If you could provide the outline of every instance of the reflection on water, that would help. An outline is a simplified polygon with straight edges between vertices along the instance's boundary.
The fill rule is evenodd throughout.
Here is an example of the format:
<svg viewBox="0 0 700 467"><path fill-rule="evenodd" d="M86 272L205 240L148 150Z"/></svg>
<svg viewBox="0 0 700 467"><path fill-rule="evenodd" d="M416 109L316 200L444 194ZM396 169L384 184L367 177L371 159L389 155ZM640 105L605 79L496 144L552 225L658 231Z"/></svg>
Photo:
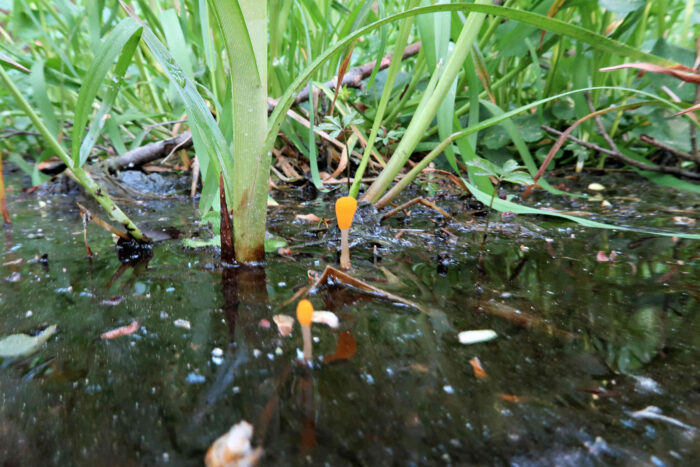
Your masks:
<svg viewBox="0 0 700 467"><path fill-rule="evenodd" d="M395 216L380 227L367 223L352 232L354 276L421 305L425 313L336 284L310 295L316 309L333 311L341 320L338 330L314 324L314 364L299 364L300 328L284 339L270 323L276 313L294 314L295 303L278 308L309 283L307 272L337 262L338 232L292 222L299 210L323 216L332 205L314 201L300 208L290 199L272 213L270 231L289 240L291 254L271 257L265 268L219 268L216 252L187 250L175 241L158 242L149 261L121 263L107 234L88 226L94 259L85 258L79 213L70 200L16 197L11 202L14 230L4 236L0 334L35 333L55 323L59 333L34 355L0 362L0 458L4 465L200 465L209 444L241 419L254 425L253 445L264 447L263 464L362 464L512 463L517 465L686 464L700 456L700 351L698 242L611 231L588 230L569 224L517 217L495 222L480 267L478 255L483 217L472 221L458 197L438 202L465 224L446 223L427 208L413 207L411 217ZM653 205L618 200L627 223L677 229L652 193ZM190 207L160 206L149 227L193 231L196 215ZM458 331L492 328L499 336L493 341L466 346L458 343ZM137 320L142 327L134 334L103 342L99 334ZM660 192L677 211L695 206L700 198ZM566 209L595 211L576 199Z"/></svg>

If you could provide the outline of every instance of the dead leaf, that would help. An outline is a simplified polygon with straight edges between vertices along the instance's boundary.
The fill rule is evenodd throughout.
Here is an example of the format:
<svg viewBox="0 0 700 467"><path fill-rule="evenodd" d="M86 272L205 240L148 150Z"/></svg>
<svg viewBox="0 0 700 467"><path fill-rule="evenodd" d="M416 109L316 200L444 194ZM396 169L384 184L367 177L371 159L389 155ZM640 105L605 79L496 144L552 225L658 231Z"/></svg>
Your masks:
<svg viewBox="0 0 700 467"><path fill-rule="evenodd" d="M700 110L700 104L696 104L682 111L675 114L673 115L675 116L679 116L684 114L693 112L699 110Z"/></svg>
<svg viewBox="0 0 700 467"><path fill-rule="evenodd" d="M323 361L326 363L336 360L350 359L356 353L357 347L357 343L350 329L338 334L336 349L335 354L324 358Z"/></svg>
<svg viewBox="0 0 700 467"><path fill-rule="evenodd" d="M415 363L410 366L410 368L413 370L420 373L427 373L428 371L428 367L425 365L417 363Z"/></svg>
<svg viewBox="0 0 700 467"><path fill-rule="evenodd" d="M292 333L294 322L294 318L290 316L282 314L278 314L273 316L273 320L277 326L280 336L285 337Z"/></svg>
<svg viewBox="0 0 700 467"><path fill-rule="evenodd" d="M327 282L332 278L339 282L356 288L357 289L372 293L382 298L403 304L416 309L430 316L429 311L421 305L388 292L384 290L355 278L344 272L327 265L320 277L312 271L308 271L309 280L314 282L310 290L316 289Z"/></svg>
<svg viewBox="0 0 700 467"><path fill-rule="evenodd" d="M478 357L475 357L471 359L470 358L469 362L473 368L474 374L477 379L484 380L488 379L488 376L483 367Z"/></svg>
<svg viewBox="0 0 700 467"><path fill-rule="evenodd" d="M100 303L101 305L114 306L118 305L123 302L124 298L123 296L117 296L108 299L102 300Z"/></svg>
<svg viewBox="0 0 700 467"><path fill-rule="evenodd" d="M507 394L497 394L499 398L500 398L505 401L509 402L516 403L524 402L526 399L525 397Z"/></svg>
<svg viewBox="0 0 700 467"><path fill-rule="evenodd" d="M232 427L229 431L220 437L211 445L206 454L205 459L205 463L207 467L235 467L252 466L257 465L262 454L262 448L252 448L250 443L253 433L253 426L246 421L242 421Z"/></svg>
<svg viewBox="0 0 700 467"><path fill-rule="evenodd" d="M105 340L109 339L113 339L119 337L132 334L138 330L140 326L138 322L135 320L128 325L117 328L106 332L101 335L101 339Z"/></svg>
<svg viewBox="0 0 700 467"><path fill-rule="evenodd" d="M673 218L674 224L684 226L692 226L696 224L696 220L695 219L684 216L674 216Z"/></svg>
<svg viewBox="0 0 700 467"><path fill-rule="evenodd" d="M700 74L691 68L680 65L665 67L644 62L637 62L633 63L623 64L620 65L599 69L604 72L617 70L627 68L638 69L644 72L649 72L668 75L689 83L700 84Z"/></svg>

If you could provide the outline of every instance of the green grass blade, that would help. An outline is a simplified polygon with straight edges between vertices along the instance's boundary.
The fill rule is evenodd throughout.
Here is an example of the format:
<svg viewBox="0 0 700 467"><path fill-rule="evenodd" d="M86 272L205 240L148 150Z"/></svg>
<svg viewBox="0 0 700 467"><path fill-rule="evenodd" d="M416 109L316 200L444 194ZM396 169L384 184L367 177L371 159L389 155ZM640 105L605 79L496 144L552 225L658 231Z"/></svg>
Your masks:
<svg viewBox="0 0 700 467"><path fill-rule="evenodd" d="M193 68L190 56L190 51L181 28L177 12L173 9L164 10L161 16L161 22L164 32L168 48L171 54L183 70L188 78L194 79Z"/></svg>
<svg viewBox="0 0 700 467"><path fill-rule="evenodd" d="M53 106L48 96L44 70L44 59L38 59L31 68L30 81L34 99L39 110L49 131L53 136L58 137L60 129L60 124L55 115Z"/></svg>
<svg viewBox="0 0 700 467"><path fill-rule="evenodd" d="M85 75L75 107L72 149L72 157L77 166L83 165L87 156L80 153L80 147L88 118L92 111L92 106L99 89L116 58L122 54L126 45L135 37L140 34L141 28L135 21L129 18L124 18L104 40L92 64Z"/></svg>
<svg viewBox="0 0 700 467"><path fill-rule="evenodd" d="M103 127L121 86L124 75L138 46L140 39L140 29L132 35L123 47L122 52L115 68L112 81L100 107L96 115L91 124L86 136L80 145L78 166L82 166L88 158L92 149L98 138ZM116 149L121 149L120 153L126 150L122 144L118 145L115 139L115 135L116 127L112 127L112 139L116 146L120 146Z"/></svg>
<svg viewBox="0 0 700 467"><path fill-rule="evenodd" d="M389 99L391 96L395 81L401 66L403 52L407 43L412 26L413 18L408 18L401 24L393 52L392 60L387 73L387 77L377 110L373 124L360 164L355 173L352 185L350 189L349 195L356 198L359 193L360 183L374 147L377 135L383 119ZM419 0L411 0L407 8L411 8L417 4Z"/></svg>
<svg viewBox="0 0 700 467"><path fill-rule="evenodd" d="M462 178L463 181L472 194L482 203L487 206L493 201L492 207L497 210L503 212L512 212L518 214L522 214L541 215L561 218L575 222L586 227L611 230L617 230L649 234L658 236L677 237L700 240L700 234L690 234L682 232L670 232L651 230L647 229L616 225L594 221L579 217L555 211L544 210L522 205L495 197L485 193Z"/></svg>
<svg viewBox="0 0 700 467"><path fill-rule="evenodd" d="M230 150L223 135L206 104L198 92L194 83L188 79L167 49L153 33L149 28L144 26L142 37L154 58L159 62L168 77L173 83L185 106L190 127L192 132L195 151L199 159L203 177L203 184L219 184L216 174L223 173L227 195L232 200L232 188L231 183L233 171L233 161L230 155ZM216 194L216 190L212 189L205 192L209 195L204 196L204 189L200 202L200 211L202 215L209 211ZM214 171L209 171L209 164L213 165ZM214 174L213 179L208 178L208 174Z"/></svg>
<svg viewBox="0 0 700 467"><path fill-rule="evenodd" d="M269 119L268 134L265 145L266 149L271 148L274 142L281 123L292 104L296 93L300 91L310 78L329 58L334 56L355 40L384 25L407 17L443 11L450 11L479 12L498 16L522 22L558 34L564 35L585 43L595 48L638 61L645 61L665 66L679 65L674 61L643 52L578 26L555 19L525 11L491 5L487 5L456 3L448 5L436 5L411 9L374 22L356 31L330 46L309 65L291 84L280 99L279 104Z"/></svg>

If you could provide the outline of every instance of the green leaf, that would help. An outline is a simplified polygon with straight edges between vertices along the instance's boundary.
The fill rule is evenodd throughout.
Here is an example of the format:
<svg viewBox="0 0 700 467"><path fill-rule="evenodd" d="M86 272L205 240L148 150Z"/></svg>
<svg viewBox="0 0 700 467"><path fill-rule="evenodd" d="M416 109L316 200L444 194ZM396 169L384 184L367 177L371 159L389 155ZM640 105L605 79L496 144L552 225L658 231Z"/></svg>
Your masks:
<svg viewBox="0 0 700 467"><path fill-rule="evenodd" d="M684 238L700 240L700 234L690 234L682 232L674 232L660 231L615 225L593 221L579 217L555 211L544 210L522 205L496 197L494 198L478 189L478 188L462 178L462 180L472 194L481 202L488 206L493 201L493 208L502 212L513 212L517 214L530 214L557 217L572 221L587 227L612 230L617 230L644 233L654 235L672 237L674 236Z"/></svg>
<svg viewBox="0 0 700 467"><path fill-rule="evenodd" d="M57 325L51 325L41 333L35 336L31 336L24 334L14 334L6 337L0 340L0 358L13 358L28 355L38 350L40 346L48 340L57 331Z"/></svg>
<svg viewBox="0 0 700 467"><path fill-rule="evenodd" d="M81 166L85 162L101 128L104 119L118 90L118 83L114 83L96 116L85 143L83 143L84 128L92 111L92 106L98 91L104 79L116 58L121 56L114 73L118 76L123 75L130 61L140 36L141 28L132 18L124 18L104 40L98 51L92 64L85 74L75 108L72 148L72 158L76 166Z"/></svg>
<svg viewBox="0 0 700 467"><path fill-rule="evenodd" d="M286 113L293 103L295 94L300 91L317 70L330 58L337 54L355 40L386 24L417 15L445 11L479 12L511 19L578 40L600 50L639 61L645 61L665 66L673 66L678 64L667 59L639 51L639 50L586 29L557 19L521 10L491 5L469 4L458 3L458 4L444 4L412 9L384 18L357 30L336 43L331 45L320 55L301 73L297 77L284 93L269 120L265 150L272 148L281 124L286 117Z"/></svg>
<svg viewBox="0 0 700 467"><path fill-rule="evenodd" d="M30 83L32 88L34 99L47 128L53 136L57 137L60 130L60 125L55 115L53 106L48 96L44 71L44 59L38 59L31 68Z"/></svg>
<svg viewBox="0 0 700 467"><path fill-rule="evenodd" d="M215 196L218 190L213 187L218 185L218 179L215 174L223 173L226 195L227 199L233 199L233 190L231 184L233 169L233 161L230 150L223 135L206 104L198 92L194 83L190 81L169 52L148 27L144 26L143 38L154 57L161 65L169 78L177 83L176 89L184 103L192 134L195 151L199 159L203 178L204 189L200 202L200 212L205 213L210 210ZM214 171L209 170L210 163Z"/></svg>

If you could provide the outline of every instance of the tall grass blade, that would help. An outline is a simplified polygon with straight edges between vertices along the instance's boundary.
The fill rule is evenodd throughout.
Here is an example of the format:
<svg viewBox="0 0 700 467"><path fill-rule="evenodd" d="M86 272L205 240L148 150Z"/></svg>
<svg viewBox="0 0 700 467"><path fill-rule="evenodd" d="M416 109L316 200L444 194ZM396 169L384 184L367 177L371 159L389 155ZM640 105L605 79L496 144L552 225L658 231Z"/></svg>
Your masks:
<svg viewBox="0 0 700 467"><path fill-rule="evenodd" d="M86 160L89 154L85 152L81 153L81 145L87 121L92 109L93 102L103 81L117 57L121 55L118 65L125 69L130 60L141 33L141 28L136 22L129 18L124 18L105 39L99 49L95 59L85 75L75 107L72 148L72 156L76 166L82 166ZM101 118L96 118L99 126ZM100 117L104 116L106 108L103 113Z"/></svg>

